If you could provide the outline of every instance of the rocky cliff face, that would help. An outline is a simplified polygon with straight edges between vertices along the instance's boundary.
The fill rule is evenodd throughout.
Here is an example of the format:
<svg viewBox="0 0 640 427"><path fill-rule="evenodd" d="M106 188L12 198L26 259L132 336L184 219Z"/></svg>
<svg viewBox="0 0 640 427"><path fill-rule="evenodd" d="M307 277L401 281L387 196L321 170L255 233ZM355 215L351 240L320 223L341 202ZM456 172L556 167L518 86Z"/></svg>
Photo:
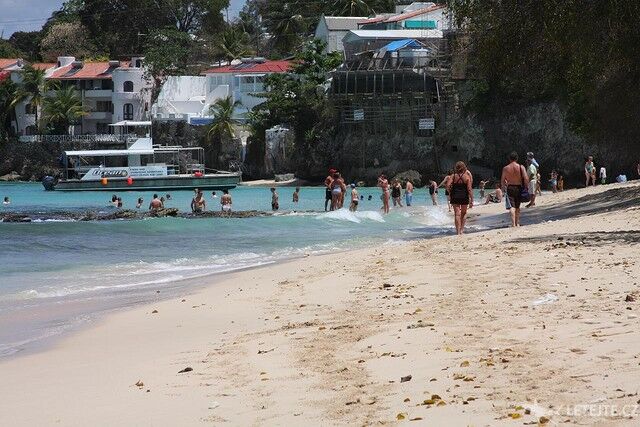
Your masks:
<svg viewBox="0 0 640 427"><path fill-rule="evenodd" d="M47 175L54 175L60 172L58 158L61 152L59 146L52 144L8 142L0 147L0 176L10 174L15 171L19 180L30 181L38 181Z"/></svg>

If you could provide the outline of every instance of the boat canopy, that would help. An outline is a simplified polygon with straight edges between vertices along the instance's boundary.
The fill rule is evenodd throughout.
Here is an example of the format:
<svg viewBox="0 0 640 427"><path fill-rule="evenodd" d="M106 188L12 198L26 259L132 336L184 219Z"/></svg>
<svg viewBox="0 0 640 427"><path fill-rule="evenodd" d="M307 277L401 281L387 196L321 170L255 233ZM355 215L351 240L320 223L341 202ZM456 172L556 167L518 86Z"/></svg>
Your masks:
<svg viewBox="0 0 640 427"><path fill-rule="evenodd" d="M118 156L141 155L154 155L154 149L131 150L133 149L121 149L119 150L93 150L71 151L65 151L65 156L75 156L108 157Z"/></svg>
<svg viewBox="0 0 640 427"><path fill-rule="evenodd" d="M113 124L109 124L108 126L113 127L124 127L131 126L129 127L144 126L151 126L153 122L149 121L121 121Z"/></svg>

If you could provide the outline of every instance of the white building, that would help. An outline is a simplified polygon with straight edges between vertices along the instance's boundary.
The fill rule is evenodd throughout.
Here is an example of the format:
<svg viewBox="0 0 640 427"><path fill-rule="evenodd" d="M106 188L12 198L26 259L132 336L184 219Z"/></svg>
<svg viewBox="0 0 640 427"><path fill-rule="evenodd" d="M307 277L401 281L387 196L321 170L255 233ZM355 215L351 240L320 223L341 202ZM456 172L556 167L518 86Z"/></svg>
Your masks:
<svg viewBox="0 0 640 427"><path fill-rule="evenodd" d="M349 30L358 30L358 23L365 21L367 17L346 17L326 16L322 15L315 32L315 38L322 40L326 43L326 52L343 51L343 47L342 40Z"/></svg>
<svg viewBox="0 0 640 427"><path fill-rule="evenodd" d="M434 30L443 31L450 30L452 25L448 10L445 5L432 3L413 3L403 9L401 13L390 15L382 15L363 20L359 24L358 29L363 30Z"/></svg>
<svg viewBox="0 0 640 427"><path fill-rule="evenodd" d="M233 101L239 101L240 105L235 109L235 119L244 120L248 112L265 100L257 95L265 91L264 79L267 75L275 73L284 73L290 70L291 62L286 60L272 61L261 58L247 58L232 64L213 68L205 71L203 77L193 76L170 78L164 83L157 101L152 108L152 115L155 120L183 120L193 124L203 124L211 121L210 107L218 100L231 96Z"/></svg>
<svg viewBox="0 0 640 427"><path fill-rule="evenodd" d="M77 60L73 57L59 57L55 64L33 64L35 68L46 69L45 79L57 82L61 86L73 86L77 91L84 109L87 113L72 130L73 135L107 134L113 131L109 125L124 120L140 121L149 119L152 81L146 76L142 57L135 57L128 61L85 62ZM35 125L35 112L29 101L16 105L16 120L13 127L19 136L37 135L38 131ZM12 79L19 84L23 67L12 72Z"/></svg>
<svg viewBox="0 0 640 427"><path fill-rule="evenodd" d="M417 40L424 43L430 47L432 41L442 41L443 33L439 30L355 30L347 33L343 40L345 57L348 61L357 58L357 54L362 52L378 50L392 41L410 39Z"/></svg>

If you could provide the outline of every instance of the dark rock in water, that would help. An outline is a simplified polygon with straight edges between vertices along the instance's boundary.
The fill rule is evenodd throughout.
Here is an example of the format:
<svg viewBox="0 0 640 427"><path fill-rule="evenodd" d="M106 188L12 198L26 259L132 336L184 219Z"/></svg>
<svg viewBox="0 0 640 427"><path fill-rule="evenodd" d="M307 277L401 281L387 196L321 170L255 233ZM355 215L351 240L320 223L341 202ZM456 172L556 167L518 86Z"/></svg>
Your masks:
<svg viewBox="0 0 640 427"><path fill-rule="evenodd" d="M244 218L261 217L274 215L270 212L252 210L250 211L234 211L230 212L214 211L207 211L199 213L184 214L183 217L188 218Z"/></svg>
<svg viewBox="0 0 640 427"><path fill-rule="evenodd" d="M127 219L134 219L138 218L138 215L136 211L130 210L119 210L103 216L101 216L96 219L102 220L106 220Z"/></svg>
<svg viewBox="0 0 640 427"><path fill-rule="evenodd" d="M6 214L2 216L2 222L21 223L31 222L32 220L29 216L21 214Z"/></svg>
<svg viewBox="0 0 640 427"><path fill-rule="evenodd" d="M179 212L180 211L176 208L162 208L164 209L153 210L149 211L146 215L152 217L177 217Z"/></svg>

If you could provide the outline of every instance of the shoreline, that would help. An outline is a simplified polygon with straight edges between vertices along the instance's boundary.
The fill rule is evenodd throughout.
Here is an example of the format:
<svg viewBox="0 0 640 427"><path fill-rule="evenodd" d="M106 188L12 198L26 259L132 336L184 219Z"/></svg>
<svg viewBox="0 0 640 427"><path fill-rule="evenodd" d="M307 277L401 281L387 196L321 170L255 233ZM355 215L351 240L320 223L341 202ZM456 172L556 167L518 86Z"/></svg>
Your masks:
<svg viewBox="0 0 640 427"><path fill-rule="evenodd" d="M91 418L109 424L194 425L227 421L236 424L394 423L398 414L407 419L425 418L435 422L514 425L509 414L518 413L524 422L534 419L516 407L535 401L548 412L551 405L588 402L603 395L617 404L633 400L611 391L618 388L630 395L638 391L632 380L640 372L629 356L640 353L635 306L622 300L639 289L625 278L638 277L637 246L630 246L640 232L637 182L587 190L573 190L558 197L544 195L538 208L525 212L522 223L537 222L517 229L484 230L459 238L452 236L408 240L392 247L379 246L325 255L316 255L218 275L215 282L176 298L116 312L40 352L0 361L0 374L6 380L0 388L0 398L13 410L0 416L6 425L52 424L75 425ZM495 224L508 220L502 203L482 210L488 216L500 212ZM576 369L589 373L606 365L608 376L581 376ZM625 425L625 418L600 418L601 422ZM446 404L422 404L437 393ZM548 293L557 300L533 304ZM583 238L596 233L595 249ZM594 285L586 285L580 275L590 274ZM585 260L608 267L594 270ZM38 381L24 382L24 371ZM516 279L505 275L505 271L517 271ZM400 377L408 375L413 379L400 383ZM187 366L194 371L177 374ZM548 261L551 254L561 265ZM608 273L607 283L599 277ZM518 285L526 277L527 286Z"/></svg>

